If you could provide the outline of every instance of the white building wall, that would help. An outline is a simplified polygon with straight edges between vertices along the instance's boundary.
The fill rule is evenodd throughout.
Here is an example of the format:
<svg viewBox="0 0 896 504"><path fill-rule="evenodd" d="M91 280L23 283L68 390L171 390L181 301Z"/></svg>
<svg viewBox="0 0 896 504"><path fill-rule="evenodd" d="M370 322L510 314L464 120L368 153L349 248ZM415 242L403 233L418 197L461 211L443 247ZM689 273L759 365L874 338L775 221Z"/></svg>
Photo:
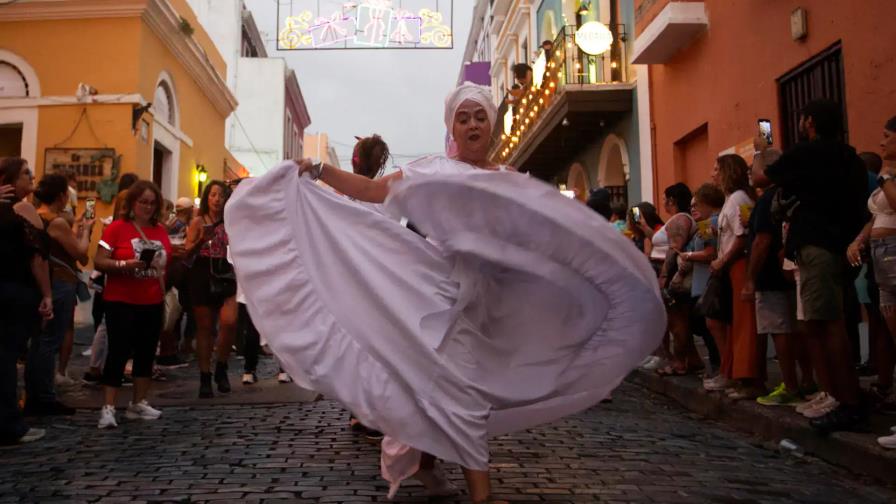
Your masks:
<svg viewBox="0 0 896 504"><path fill-rule="evenodd" d="M284 60L277 58L240 58L236 87L236 95L240 105L232 117L234 124L228 147L234 157L248 169L253 176L260 176L283 159L285 95L285 79L287 68Z"/></svg>

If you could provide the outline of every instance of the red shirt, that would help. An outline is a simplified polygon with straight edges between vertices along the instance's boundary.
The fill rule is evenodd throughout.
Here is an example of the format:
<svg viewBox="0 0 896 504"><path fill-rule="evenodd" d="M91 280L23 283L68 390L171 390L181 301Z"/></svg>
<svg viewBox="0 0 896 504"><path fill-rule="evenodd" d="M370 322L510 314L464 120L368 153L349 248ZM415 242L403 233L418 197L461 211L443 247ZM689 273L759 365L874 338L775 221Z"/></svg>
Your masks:
<svg viewBox="0 0 896 504"><path fill-rule="evenodd" d="M164 274L171 247L166 229L162 225L150 226L141 228L149 241L144 243L133 222L117 220L104 229L101 240L111 251L110 257L114 260L127 260L140 259L141 252L148 248L156 250L150 268L133 274L114 273L107 276L103 296L105 301L121 302L139 305L149 305L163 303L164 295L159 278Z"/></svg>

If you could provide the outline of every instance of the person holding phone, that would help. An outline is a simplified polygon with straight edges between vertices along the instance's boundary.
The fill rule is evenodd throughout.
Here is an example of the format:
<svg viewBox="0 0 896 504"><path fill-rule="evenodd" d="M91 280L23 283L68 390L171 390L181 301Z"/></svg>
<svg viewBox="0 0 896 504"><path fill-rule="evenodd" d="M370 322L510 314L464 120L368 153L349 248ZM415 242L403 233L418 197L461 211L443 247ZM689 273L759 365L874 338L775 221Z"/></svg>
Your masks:
<svg viewBox="0 0 896 504"><path fill-rule="evenodd" d="M98 424L99 429L117 427L115 408L117 393L121 386L127 360L133 355L133 398L125 413L127 419L155 420L161 416L161 412L149 405L147 401L156 350L162 325L165 269L172 251L167 232L162 222L162 197L159 188L151 181L138 181L130 188L122 205L122 218L113 222L104 230L95 259L95 267L108 275L104 291L105 313L108 335L108 353L101 382L104 386L104 401Z"/></svg>
<svg viewBox="0 0 896 504"><path fill-rule="evenodd" d="M204 190L200 203L199 215L193 219L187 231L185 250L188 255L197 254L187 277L189 296L196 322L196 337L200 374L199 398L213 398L211 365L215 336L215 320L218 320L217 356L214 377L219 392L228 393L231 389L227 373L229 356L236 332L237 319L236 282L233 276L233 268L227 259L228 238L224 223L224 208L231 191L224 182L215 180L209 183Z"/></svg>

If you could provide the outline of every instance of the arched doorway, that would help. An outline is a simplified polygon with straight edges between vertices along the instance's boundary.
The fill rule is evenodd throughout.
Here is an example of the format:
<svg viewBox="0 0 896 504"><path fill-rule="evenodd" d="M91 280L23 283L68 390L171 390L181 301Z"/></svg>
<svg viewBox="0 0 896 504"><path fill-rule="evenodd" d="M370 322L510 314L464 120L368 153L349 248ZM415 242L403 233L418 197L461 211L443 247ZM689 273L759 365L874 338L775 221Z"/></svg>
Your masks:
<svg viewBox="0 0 896 504"><path fill-rule="evenodd" d="M36 73L25 59L9 51L0 49L0 98L23 101L20 107L17 103L14 108L0 109L0 158L10 156L22 157L28 161L32 169L36 169L37 155L37 139L38 111L36 106L28 106L27 100L41 96L40 85Z"/></svg>
<svg viewBox="0 0 896 504"><path fill-rule="evenodd" d="M585 202L590 194L591 186L586 172L583 166L577 162L571 165L568 173L566 186L568 190L574 191L576 199Z"/></svg>
<svg viewBox="0 0 896 504"><path fill-rule="evenodd" d="M609 190L612 196L612 201L627 204L627 186L630 176L630 166L627 148L624 140L611 133L604 141L601 147L598 166L598 185Z"/></svg>
<svg viewBox="0 0 896 504"><path fill-rule="evenodd" d="M174 133L179 130L179 109L174 84L169 74L163 71L159 76L152 103L153 121L153 140L152 179L160 188L164 196L173 201L178 195L178 171L180 151L180 141Z"/></svg>

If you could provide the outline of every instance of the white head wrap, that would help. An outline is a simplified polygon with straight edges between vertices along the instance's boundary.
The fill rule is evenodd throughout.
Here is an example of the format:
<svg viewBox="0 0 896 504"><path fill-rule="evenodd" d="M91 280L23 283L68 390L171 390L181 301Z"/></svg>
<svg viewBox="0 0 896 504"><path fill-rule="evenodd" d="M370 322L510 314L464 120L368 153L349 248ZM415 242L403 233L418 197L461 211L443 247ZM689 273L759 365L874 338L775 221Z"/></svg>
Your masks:
<svg viewBox="0 0 896 504"><path fill-rule="evenodd" d="M448 95L445 101L445 113L444 118L447 131L447 135L446 150L449 156L456 154L456 146L452 134L454 120L457 110L463 102L469 100L480 104L485 110L491 126L494 127L497 119L497 109L492 100L491 92L490 88L468 82L465 82L457 87L453 92Z"/></svg>

